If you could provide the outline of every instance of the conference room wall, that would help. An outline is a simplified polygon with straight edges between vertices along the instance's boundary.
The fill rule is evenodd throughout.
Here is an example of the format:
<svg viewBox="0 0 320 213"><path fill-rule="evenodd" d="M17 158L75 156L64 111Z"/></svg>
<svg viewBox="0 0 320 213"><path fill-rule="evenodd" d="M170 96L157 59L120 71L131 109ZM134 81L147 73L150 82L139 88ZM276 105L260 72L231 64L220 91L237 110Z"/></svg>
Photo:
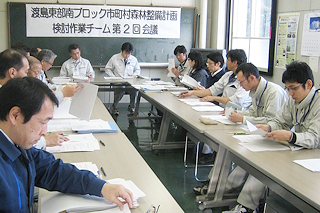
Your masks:
<svg viewBox="0 0 320 213"><path fill-rule="evenodd" d="M151 6L149 5L156 6L166 6L171 5L169 6L184 7L198 7L199 1L193 0L183 0L178 1L164 0L138 0L134 1L130 0L89 0L91 1L83 0L58 0L60 1L54 0L28 0L27 3L56 3L58 2L62 4L102 4L125 5L138 5ZM19 2L24 3L27 1L21 0L0 0L0 39L0 52L8 48L8 34L7 13L7 2ZM45 48L44 46L40 48Z"/></svg>
<svg viewBox="0 0 320 213"><path fill-rule="evenodd" d="M296 60L303 61L307 63L309 63L309 57L301 55L302 34L303 30L304 16L307 13L311 11L319 11L320 9L320 1L318 0L303 0L305 1L297 0L278 0L277 9L277 15L284 13L299 13L300 15L298 31L297 42L296 56ZM272 77L265 77L269 80L277 83L280 85L284 86L281 81L282 77L282 73L283 73L285 69L283 68L279 68L274 66L274 72ZM316 88L319 88L320 79L320 75L319 68L317 70L313 69L312 68L313 71L315 83ZM318 67L320 66L318 63Z"/></svg>

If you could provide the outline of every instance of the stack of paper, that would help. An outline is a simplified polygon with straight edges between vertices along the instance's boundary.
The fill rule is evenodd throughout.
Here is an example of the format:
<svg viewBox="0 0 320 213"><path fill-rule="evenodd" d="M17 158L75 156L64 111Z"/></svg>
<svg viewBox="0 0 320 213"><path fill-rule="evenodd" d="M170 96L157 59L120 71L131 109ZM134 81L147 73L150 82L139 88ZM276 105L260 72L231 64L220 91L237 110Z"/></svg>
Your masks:
<svg viewBox="0 0 320 213"><path fill-rule="evenodd" d="M62 145L63 146L46 147L46 151L53 153L66 152L73 152L86 151L90 151L99 150L100 148L99 144L96 138L91 134L82 134L78 135L68 135L69 141L63 142Z"/></svg>
<svg viewBox="0 0 320 213"><path fill-rule="evenodd" d="M199 85L199 83L193 78L188 75L184 75L181 81L180 82L185 85L191 88L197 88Z"/></svg>
<svg viewBox="0 0 320 213"><path fill-rule="evenodd" d="M200 117L210 118L211 119L227 125L236 125L237 123L230 121L226 116L220 115L204 115Z"/></svg>
<svg viewBox="0 0 320 213"><path fill-rule="evenodd" d="M56 77L53 77L52 80L54 84L60 85L65 84L69 84L71 81L70 77L67 77L60 76Z"/></svg>
<svg viewBox="0 0 320 213"><path fill-rule="evenodd" d="M58 108L55 108L53 115L53 119L69 119L78 118L75 116L70 114L69 111L71 103L71 98L64 98L64 100L60 103Z"/></svg>
<svg viewBox="0 0 320 213"><path fill-rule="evenodd" d="M296 160L292 161L300 165L313 172L320 172L320 159L306 159L302 160Z"/></svg>
<svg viewBox="0 0 320 213"><path fill-rule="evenodd" d="M191 107L195 110L201 112L219 112L223 111L223 108L219 106L215 105L211 106L201 106Z"/></svg>
<svg viewBox="0 0 320 213"><path fill-rule="evenodd" d="M280 143L274 140L267 138L264 137L260 135L235 135L232 137L236 138L242 142L238 143L251 151L255 152L264 151L273 151L290 150L290 148L286 145L282 143Z"/></svg>
<svg viewBox="0 0 320 213"><path fill-rule="evenodd" d="M96 164L94 164L91 162L80 162L76 163L70 163L72 164L78 168L80 170L86 170L90 171L94 174L101 179L101 176L98 168Z"/></svg>
<svg viewBox="0 0 320 213"><path fill-rule="evenodd" d="M128 204L124 205L124 210L122 211L114 204L108 201L103 198L94 196L86 195L70 195L64 194L57 192L52 192L46 196L41 199L41 213L53 213L65 211L66 212L88 212L106 210L106 212L115 213L129 213L131 212L127 205ZM134 205L138 207L137 199L145 196L145 193L140 190L132 181L117 178L115 179L109 180L106 182L113 184L120 184L127 188L133 193L134 201Z"/></svg>
<svg viewBox="0 0 320 213"><path fill-rule="evenodd" d="M118 129L114 122L110 122L104 121L100 119L93 119L95 120L86 121L82 120L75 123L73 123L72 130L77 132L80 133L113 133L118 132Z"/></svg>

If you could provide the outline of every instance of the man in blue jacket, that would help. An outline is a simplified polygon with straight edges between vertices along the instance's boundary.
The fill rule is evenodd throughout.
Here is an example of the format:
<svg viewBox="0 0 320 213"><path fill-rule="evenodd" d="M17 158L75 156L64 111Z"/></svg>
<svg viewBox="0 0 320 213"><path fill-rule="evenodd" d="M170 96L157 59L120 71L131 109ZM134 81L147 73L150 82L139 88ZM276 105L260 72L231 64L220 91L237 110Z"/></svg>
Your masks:
<svg viewBox="0 0 320 213"><path fill-rule="evenodd" d="M52 191L59 191L64 193L81 194L89 194L97 196L101 196L117 204L122 211L124 205L119 201L118 197L123 198L132 208L132 192L119 185L108 184L103 180L98 179L94 174L88 171L81 171L72 165L63 163L61 159L55 159L53 155L45 151L34 148L33 146L47 131L47 123L52 118L54 109L54 104L58 105L57 98L47 86L38 79L32 77L18 78L9 80L0 90L0 193L0 212L29 212L33 201L34 185Z"/></svg>

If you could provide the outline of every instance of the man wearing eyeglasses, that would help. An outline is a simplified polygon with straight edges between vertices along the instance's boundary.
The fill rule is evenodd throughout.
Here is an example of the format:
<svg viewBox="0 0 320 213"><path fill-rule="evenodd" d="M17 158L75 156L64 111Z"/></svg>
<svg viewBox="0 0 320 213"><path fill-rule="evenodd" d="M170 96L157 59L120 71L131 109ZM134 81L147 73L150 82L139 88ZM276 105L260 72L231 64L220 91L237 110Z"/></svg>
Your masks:
<svg viewBox="0 0 320 213"><path fill-rule="evenodd" d="M240 84L246 91L250 91L250 95L252 99L252 104L247 110L239 111L232 112L229 116L229 120L236 122L241 122L245 124L247 120L254 124L265 124L272 119L279 110L285 101L287 100L288 96L284 89L278 85L272 82L267 81L266 79L259 75L259 71L256 66L250 63L243 63L237 68L236 73L237 79L239 80Z"/></svg>
<svg viewBox="0 0 320 213"><path fill-rule="evenodd" d="M232 112L229 116L229 121L246 123L247 120L255 124L265 124L273 118L288 98L288 96L284 89L275 83L269 82L261 76L260 77L259 71L256 66L250 63L241 63L235 72L240 84L246 91L250 91L250 95L252 99L252 104L248 110L238 111ZM226 191L229 191L235 188L241 187L245 181L245 183L238 197L237 202L240 203L230 211L225 211L224 213L241 211L241 209L249 208L250 210L254 210L258 208L259 202L264 196L265 185L250 174L246 180L247 172L238 166L229 174L226 186Z"/></svg>
<svg viewBox="0 0 320 213"><path fill-rule="evenodd" d="M172 79L178 87L179 86L183 86L183 85L180 81L184 75L188 75L190 73L191 69L187 59L187 51L184 45L178 45L174 50L174 54L179 62L180 63L178 67L176 68L172 68L172 72L175 76L176 77L172 77ZM169 69L167 67L167 74L169 73Z"/></svg>
<svg viewBox="0 0 320 213"><path fill-rule="evenodd" d="M285 85L285 87L290 96L289 100L285 103L273 119L266 124L268 125L258 125L256 126L268 132L266 137L271 138L277 141L287 141L292 144L294 144L309 149L319 148L320 135L319 137L320 129L320 97L314 85L314 80L312 71L308 65L304 62L292 62L287 68L282 77L282 81Z"/></svg>
<svg viewBox="0 0 320 213"><path fill-rule="evenodd" d="M48 49L43 49L38 53L37 58L40 62L42 66L42 69L40 74L39 79L47 85L49 85L49 88L53 88L54 87L49 84L50 83L50 79L48 79L45 73L53 66L54 61L57 56L57 55L50 50Z"/></svg>

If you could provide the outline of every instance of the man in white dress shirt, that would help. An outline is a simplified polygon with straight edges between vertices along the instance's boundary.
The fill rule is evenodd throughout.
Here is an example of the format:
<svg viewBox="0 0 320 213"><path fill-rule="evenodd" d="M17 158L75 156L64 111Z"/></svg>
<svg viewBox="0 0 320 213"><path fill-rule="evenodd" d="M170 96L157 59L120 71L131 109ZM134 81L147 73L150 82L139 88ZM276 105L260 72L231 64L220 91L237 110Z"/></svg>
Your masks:
<svg viewBox="0 0 320 213"><path fill-rule="evenodd" d="M91 65L90 61L81 57L81 51L79 45L75 44L71 44L68 48L69 54L71 58L64 62L62 65L60 72L60 76L65 76L69 77L78 76L87 76L91 78L95 78L95 73Z"/></svg>
<svg viewBox="0 0 320 213"><path fill-rule="evenodd" d="M131 54L133 50L133 46L130 42L125 42L121 48L121 52L112 56L106 65L105 70L106 74L110 77L126 77L140 75L141 70L138 62L136 57L132 56ZM114 86L114 88L126 88L130 89L127 91L130 95L130 104L128 107L128 111L132 114L134 111L135 105L138 92L130 86ZM111 108L111 113L115 115L120 115L117 109L119 101L121 100L126 91L122 90L122 91L115 90L114 93L114 102Z"/></svg>

